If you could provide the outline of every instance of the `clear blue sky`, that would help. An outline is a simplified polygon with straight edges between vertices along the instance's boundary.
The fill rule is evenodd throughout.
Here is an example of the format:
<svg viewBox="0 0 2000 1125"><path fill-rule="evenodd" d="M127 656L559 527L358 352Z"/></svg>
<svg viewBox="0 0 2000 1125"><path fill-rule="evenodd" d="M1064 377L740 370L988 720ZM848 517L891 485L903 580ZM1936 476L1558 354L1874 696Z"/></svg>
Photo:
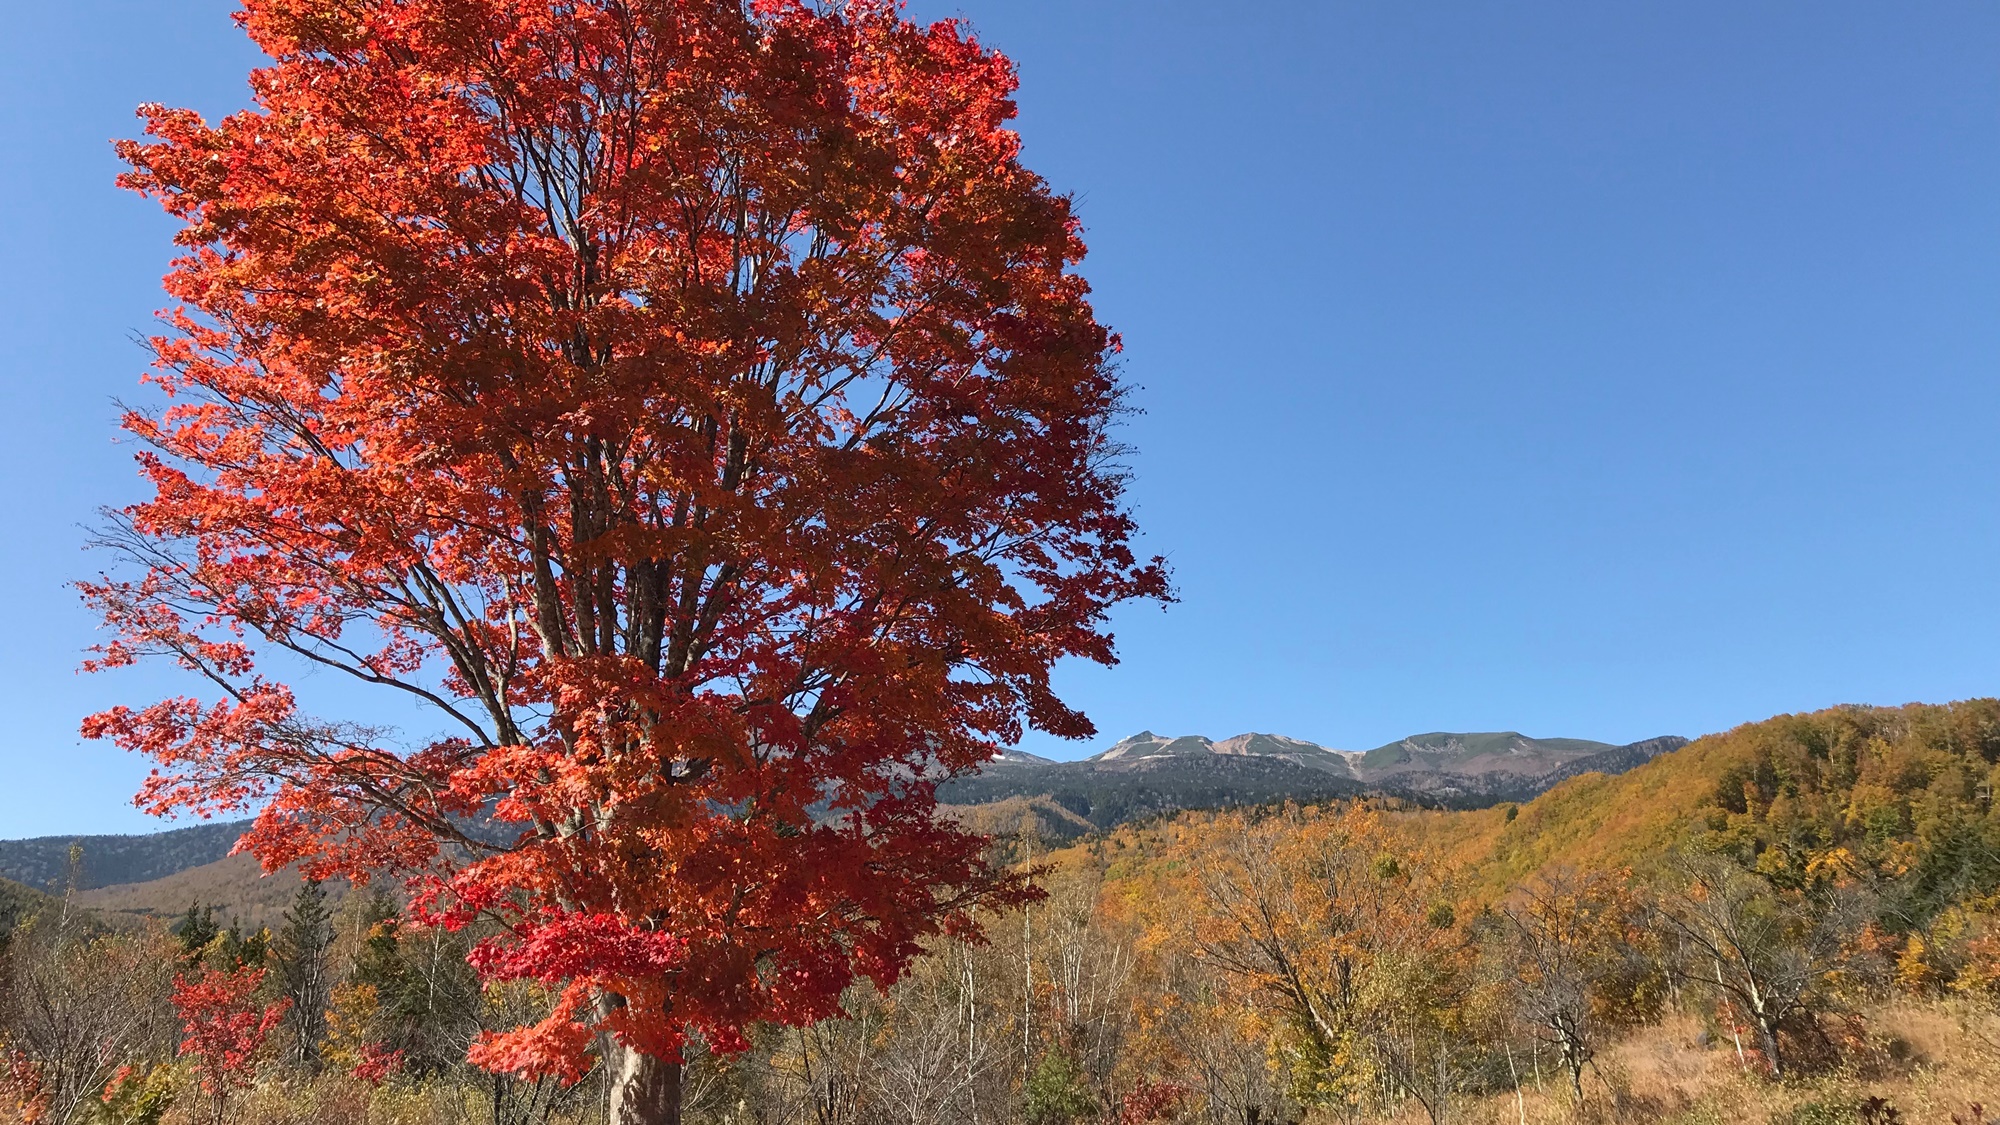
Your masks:
<svg viewBox="0 0 2000 1125"><path fill-rule="evenodd" d="M1063 676L1110 740L1138 729L1223 736L1255 728L1361 749L1416 731L1498 729L1612 740L1712 731L1775 713L1849 702L1943 701L2000 687L2000 8L1987 3L1423 3L921 0L918 16L961 14L1020 63L1028 161L1082 201L1101 311L1125 336L1138 405L1135 496L1153 548L1173 558L1183 603L1121 615L1122 667ZM108 139L133 132L133 105L151 99L218 112L240 105L250 56L217 0L75 0L21 8L0 40L0 409L12 427L0 450L0 584L16 602L0 652L0 697L13 721L0 747L0 836L143 827L125 802L143 767L74 734L79 716L113 698L148 699L167 679L73 675L91 626L63 585L91 565L77 547L94 508L135 496L128 450L112 444L113 397L133 393L170 227L149 205L114 191ZM1029 749L1073 757L1094 747L1030 742Z"/></svg>

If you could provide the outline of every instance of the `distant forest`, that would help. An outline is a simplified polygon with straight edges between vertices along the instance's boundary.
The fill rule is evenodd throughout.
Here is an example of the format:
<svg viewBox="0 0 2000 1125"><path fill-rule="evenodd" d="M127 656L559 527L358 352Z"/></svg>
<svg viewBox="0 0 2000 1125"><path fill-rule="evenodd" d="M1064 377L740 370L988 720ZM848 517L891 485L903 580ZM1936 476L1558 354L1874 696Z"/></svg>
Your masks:
<svg viewBox="0 0 2000 1125"><path fill-rule="evenodd" d="M193 867L215 862L228 854L248 821L206 823L145 835L52 836L0 842L0 878L40 889L62 888L74 877L76 888L87 890L118 884L147 882ZM81 868L73 873L69 870L73 847L80 858Z"/></svg>

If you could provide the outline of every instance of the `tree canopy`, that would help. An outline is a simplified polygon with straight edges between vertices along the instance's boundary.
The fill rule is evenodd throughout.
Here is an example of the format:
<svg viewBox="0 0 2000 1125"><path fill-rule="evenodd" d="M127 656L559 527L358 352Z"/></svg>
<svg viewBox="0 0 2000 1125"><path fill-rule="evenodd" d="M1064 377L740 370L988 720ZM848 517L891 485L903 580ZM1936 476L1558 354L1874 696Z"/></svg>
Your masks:
<svg viewBox="0 0 2000 1125"><path fill-rule="evenodd" d="M299 861L312 878L394 869L423 876L423 906L446 920L505 913L513 936L474 952L486 975L564 982L555 1016L480 1046L489 1066L574 1075L590 1043L623 1053L637 1088L657 1084L691 1032L728 1051L751 1021L804 1023L831 1015L852 980L893 981L926 935L968 927L974 903L1023 891L982 864L980 839L934 819L932 790L1032 727L1070 737L1092 728L1050 688L1050 667L1066 656L1110 663L1109 606L1168 594L1163 566L1137 558L1112 427L1120 407L1116 338L1097 322L1075 267L1085 250L1070 203L1019 162L1011 64L951 22L914 26L888 0L357 0L247 0L238 21L271 61L251 76L255 107L210 124L190 110L143 106L147 139L122 143L123 182L183 222L151 379L159 398L125 415L152 495L115 515L103 538L122 564L81 588L114 632L92 667L165 657L207 678L208 692L93 715L84 728L159 762L140 799L152 811L258 809L244 845L272 868ZM303 663L423 701L449 728L412 746L350 720L306 713L284 678ZM501 844L465 825L483 815L521 828Z"/></svg>

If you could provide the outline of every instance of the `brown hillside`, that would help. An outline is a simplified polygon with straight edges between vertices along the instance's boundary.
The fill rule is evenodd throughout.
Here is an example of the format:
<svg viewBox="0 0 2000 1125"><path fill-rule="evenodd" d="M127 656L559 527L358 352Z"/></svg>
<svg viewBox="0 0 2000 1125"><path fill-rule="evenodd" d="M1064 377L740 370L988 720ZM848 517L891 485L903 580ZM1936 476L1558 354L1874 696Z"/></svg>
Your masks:
<svg viewBox="0 0 2000 1125"><path fill-rule="evenodd" d="M1569 780L1526 804L1466 812L1403 813L1403 819L1435 849L1476 872L1479 884L1497 893L1516 885L1536 872L1558 865L1582 869L1626 866L1643 867L1665 855L1691 828L1714 791L1714 778L1741 754L1725 734L1703 738L1622 775L1587 774Z"/></svg>
<svg viewBox="0 0 2000 1125"><path fill-rule="evenodd" d="M952 818L967 830L997 838L1022 836L1032 823L1034 834L1044 841L1065 842L1098 831L1094 824L1046 796L1016 797L973 805L939 805L940 814Z"/></svg>
<svg viewBox="0 0 2000 1125"><path fill-rule="evenodd" d="M178 916L194 903L214 906L218 919L247 928L277 926L301 884L298 875L290 869L265 876L254 856L236 855L147 882L119 884L81 892L78 899L93 909L162 917ZM330 900L338 901L349 890L345 882L333 882L325 887Z"/></svg>

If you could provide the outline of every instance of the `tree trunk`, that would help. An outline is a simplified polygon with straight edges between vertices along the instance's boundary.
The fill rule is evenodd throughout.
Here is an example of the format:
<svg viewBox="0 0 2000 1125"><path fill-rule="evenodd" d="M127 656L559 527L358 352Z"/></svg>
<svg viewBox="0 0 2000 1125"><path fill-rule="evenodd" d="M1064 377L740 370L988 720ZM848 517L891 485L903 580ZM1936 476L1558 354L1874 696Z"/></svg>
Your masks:
<svg viewBox="0 0 2000 1125"><path fill-rule="evenodd" d="M1585 1060L1582 1046L1558 1025L1555 1029L1560 1037L1561 1052L1566 1071L1571 1079L1573 1098L1573 1104L1580 1107L1584 1099L1581 1083L1581 1073Z"/></svg>
<svg viewBox="0 0 2000 1125"><path fill-rule="evenodd" d="M1517 1109L1520 1125L1527 1125L1527 1121L1524 1098L1510 1043L1503 1040L1511 1079L1517 1103Z"/></svg>
<svg viewBox="0 0 2000 1125"><path fill-rule="evenodd" d="M682 1125L682 1064L659 1059L615 1043L611 1048L609 1061L609 1125Z"/></svg>
<svg viewBox="0 0 2000 1125"><path fill-rule="evenodd" d="M1779 1041L1775 1022L1760 1015L1758 1019L1759 1031L1767 1057L1771 1079L1782 1080L1784 1075L1780 1053Z"/></svg>

